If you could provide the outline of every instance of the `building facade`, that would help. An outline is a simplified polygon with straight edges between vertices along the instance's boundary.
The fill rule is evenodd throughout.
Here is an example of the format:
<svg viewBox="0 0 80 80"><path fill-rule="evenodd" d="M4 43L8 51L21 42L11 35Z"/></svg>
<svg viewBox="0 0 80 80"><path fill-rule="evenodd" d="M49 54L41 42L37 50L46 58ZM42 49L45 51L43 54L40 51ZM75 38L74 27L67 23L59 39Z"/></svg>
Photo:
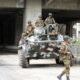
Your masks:
<svg viewBox="0 0 80 80"><path fill-rule="evenodd" d="M27 23L30 19L33 23L34 24L39 15L43 15L42 16L44 20L48 15L49 12L53 13L54 17L57 23L58 22L60 24L65 24L66 26L66 34L70 35L71 37L72 35L72 27L73 21L76 21L80 19L80 4L79 6L80 1L78 0L73 0L75 1L71 0L0 0L0 45L17 45L19 40L20 40L21 34L21 33L25 31L27 24Z"/></svg>

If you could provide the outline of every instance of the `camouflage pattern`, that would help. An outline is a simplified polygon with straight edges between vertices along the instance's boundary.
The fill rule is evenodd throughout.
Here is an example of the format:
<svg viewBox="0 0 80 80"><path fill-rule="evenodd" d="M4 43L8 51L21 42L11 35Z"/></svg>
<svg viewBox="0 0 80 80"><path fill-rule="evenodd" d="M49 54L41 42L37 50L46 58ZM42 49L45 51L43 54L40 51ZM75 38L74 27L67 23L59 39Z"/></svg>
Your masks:
<svg viewBox="0 0 80 80"><path fill-rule="evenodd" d="M23 34L22 32L22 37L28 36L28 37L32 35L34 28L32 24L30 25L28 25L26 30Z"/></svg>
<svg viewBox="0 0 80 80"><path fill-rule="evenodd" d="M60 51L60 59L63 61L65 68L62 73L65 73L67 77L68 75L69 77L70 71L70 57L71 59L70 55L71 57L70 52L68 48L69 44L64 41L61 46Z"/></svg>
<svg viewBox="0 0 80 80"><path fill-rule="evenodd" d="M38 20L35 22L39 25L37 26L43 27L44 25L44 21L42 20Z"/></svg>
<svg viewBox="0 0 80 80"><path fill-rule="evenodd" d="M44 25L44 20L42 20L42 16L39 16L39 17L38 21L37 19L35 23L37 26L35 27L43 27Z"/></svg>

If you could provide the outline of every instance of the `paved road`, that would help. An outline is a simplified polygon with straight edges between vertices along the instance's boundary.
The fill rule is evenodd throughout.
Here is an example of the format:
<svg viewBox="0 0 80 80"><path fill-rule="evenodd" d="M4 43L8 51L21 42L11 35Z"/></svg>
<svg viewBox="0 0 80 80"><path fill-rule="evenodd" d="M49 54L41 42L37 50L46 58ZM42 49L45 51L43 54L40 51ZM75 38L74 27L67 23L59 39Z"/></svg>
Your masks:
<svg viewBox="0 0 80 80"><path fill-rule="evenodd" d="M57 74L58 74L63 70L63 66L56 65L54 61L55 60L32 60L30 61L31 65L30 68L26 69L22 69L18 64L19 63L17 54L13 55L15 54L10 54L12 55L8 54L4 55L6 54L2 55L0 55L0 80L57 80L57 77L56 79ZM71 68L71 80L80 80L80 66L75 66ZM63 80L66 80L64 75Z"/></svg>

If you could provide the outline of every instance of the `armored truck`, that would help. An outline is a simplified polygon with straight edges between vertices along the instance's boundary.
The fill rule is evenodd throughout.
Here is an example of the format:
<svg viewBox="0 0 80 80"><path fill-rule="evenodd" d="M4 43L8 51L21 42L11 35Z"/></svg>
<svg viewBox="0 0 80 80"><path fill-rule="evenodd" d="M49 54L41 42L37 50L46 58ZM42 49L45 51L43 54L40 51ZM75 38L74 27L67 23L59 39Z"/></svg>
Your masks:
<svg viewBox="0 0 80 80"><path fill-rule="evenodd" d="M50 24L45 27L36 27L34 30L33 34L32 35L27 37L27 36L23 38L19 41L19 45L18 50L20 65L22 68L28 68L30 64L30 60L33 59L53 59L54 58L57 64L63 63L62 62L61 60L60 62L59 55L59 51L62 40L58 40L57 35L58 30L58 26L55 24Z"/></svg>

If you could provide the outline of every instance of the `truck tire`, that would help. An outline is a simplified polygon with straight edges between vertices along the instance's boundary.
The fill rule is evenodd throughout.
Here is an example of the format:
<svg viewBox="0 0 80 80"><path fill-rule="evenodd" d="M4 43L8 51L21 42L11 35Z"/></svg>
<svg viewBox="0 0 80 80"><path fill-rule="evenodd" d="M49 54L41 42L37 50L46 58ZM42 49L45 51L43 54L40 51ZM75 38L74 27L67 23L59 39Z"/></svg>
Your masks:
<svg viewBox="0 0 80 80"><path fill-rule="evenodd" d="M23 54L22 50L19 50L18 52L19 56L20 66L23 68L28 68L29 66L29 58L25 58L24 53Z"/></svg>

